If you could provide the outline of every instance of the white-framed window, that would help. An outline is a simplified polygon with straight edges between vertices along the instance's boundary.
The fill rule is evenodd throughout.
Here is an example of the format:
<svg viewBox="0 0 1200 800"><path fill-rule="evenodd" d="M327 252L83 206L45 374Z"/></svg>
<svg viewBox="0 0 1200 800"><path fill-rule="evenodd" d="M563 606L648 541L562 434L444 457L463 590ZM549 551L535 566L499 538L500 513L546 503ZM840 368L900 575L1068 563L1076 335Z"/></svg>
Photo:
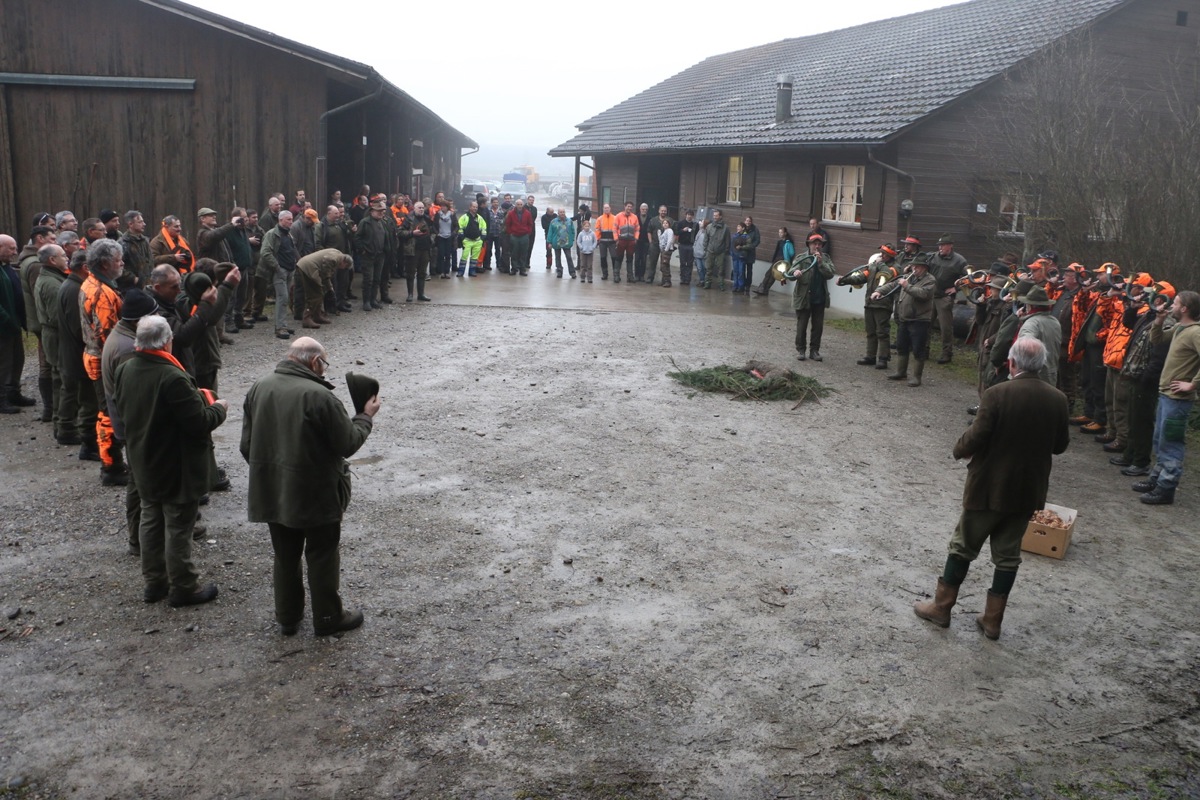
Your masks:
<svg viewBox="0 0 1200 800"><path fill-rule="evenodd" d="M742 191L743 179L744 160L742 156L729 156L726 181L725 203L740 203Z"/></svg>
<svg viewBox="0 0 1200 800"><path fill-rule="evenodd" d="M1000 193L998 234L1017 237L1024 237L1027 227L1028 219L1031 214L1035 215L1037 201L1019 192L1014 191Z"/></svg>
<svg viewBox="0 0 1200 800"><path fill-rule="evenodd" d="M823 222L838 223L861 224L862 218L863 191L865 166L826 166L824 197L821 214Z"/></svg>

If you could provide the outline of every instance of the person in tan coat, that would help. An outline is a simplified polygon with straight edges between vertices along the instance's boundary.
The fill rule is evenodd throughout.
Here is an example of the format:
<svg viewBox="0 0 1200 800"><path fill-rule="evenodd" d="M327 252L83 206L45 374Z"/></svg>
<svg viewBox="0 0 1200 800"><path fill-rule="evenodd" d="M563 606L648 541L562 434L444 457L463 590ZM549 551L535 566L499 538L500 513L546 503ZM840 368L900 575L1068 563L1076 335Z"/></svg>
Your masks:
<svg viewBox="0 0 1200 800"><path fill-rule="evenodd" d="M914 605L916 615L941 627L949 627L951 611L970 566L985 542L989 542L995 569L984 612L975 620L988 639L998 639L1008 597L1021 562L1021 542L1032 513L1044 508L1053 456L1066 451L1069 441L1067 396L1037 376L1049 355L1039 339L1029 337L1016 339L1009 351L1009 380L984 391L976 419L953 447L955 459L969 459L962 512L951 540L943 576L939 578L934 599Z"/></svg>

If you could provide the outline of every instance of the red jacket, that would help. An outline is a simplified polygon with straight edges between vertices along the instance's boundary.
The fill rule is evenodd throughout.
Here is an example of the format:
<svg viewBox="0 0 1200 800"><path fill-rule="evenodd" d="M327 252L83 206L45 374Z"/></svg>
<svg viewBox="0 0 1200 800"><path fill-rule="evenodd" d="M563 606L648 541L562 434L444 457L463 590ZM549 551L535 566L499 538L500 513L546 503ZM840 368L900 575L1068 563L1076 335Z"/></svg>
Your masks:
<svg viewBox="0 0 1200 800"><path fill-rule="evenodd" d="M505 229L507 234L513 236L522 236L532 234L534 229L534 218L527 208L516 209L515 207L509 211L505 219Z"/></svg>

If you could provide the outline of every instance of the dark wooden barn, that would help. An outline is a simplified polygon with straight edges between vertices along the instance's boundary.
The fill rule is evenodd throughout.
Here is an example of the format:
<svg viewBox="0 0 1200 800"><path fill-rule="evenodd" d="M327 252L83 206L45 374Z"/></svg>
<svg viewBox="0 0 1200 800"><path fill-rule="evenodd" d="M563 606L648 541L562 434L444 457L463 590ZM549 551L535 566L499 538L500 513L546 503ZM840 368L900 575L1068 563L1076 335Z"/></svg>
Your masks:
<svg viewBox="0 0 1200 800"><path fill-rule="evenodd" d="M591 159L594 202L666 204L675 219L680 208L721 208L727 220L752 215L763 236L757 272L761 276L781 225L803 242L810 216L818 216L834 240L834 260L842 273L866 262L881 244L916 234L929 249L940 234L950 233L970 262L984 269L1004 250L1030 256L1045 244L1050 211L1019 190L1024 167L1018 154L1023 132L1049 124L1046 109L1029 94L1035 77L1045 83L1048 53L1058 45L1087 47L1106 63L1110 98L1139 111L1181 101L1194 107L1200 92L1200 3L1195 0L974 0L956 5L712 57L579 124L579 133L549 154ZM1169 70L1190 77L1180 98L1168 97L1160 78ZM834 303L847 310L862 310L862 296L839 291ZM1138 131L1130 130L1127 141L1131 150L1139 147Z"/></svg>
<svg viewBox="0 0 1200 800"><path fill-rule="evenodd" d="M0 229L23 241L35 212L70 209L81 219L105 208L142 210L153 234L162 215L176 214L193 230L196 209L208 205L225 213L236 204L262 209L270 192L303 189L319 210L333 190L342 190L347 205L360 184L369 184L373 191L430 193L458 185L462 149L478 145L366 65L345 59L173 0L89 0L85 14L99 24L82 24L77 0L5 0L0 28Z"/></svg>

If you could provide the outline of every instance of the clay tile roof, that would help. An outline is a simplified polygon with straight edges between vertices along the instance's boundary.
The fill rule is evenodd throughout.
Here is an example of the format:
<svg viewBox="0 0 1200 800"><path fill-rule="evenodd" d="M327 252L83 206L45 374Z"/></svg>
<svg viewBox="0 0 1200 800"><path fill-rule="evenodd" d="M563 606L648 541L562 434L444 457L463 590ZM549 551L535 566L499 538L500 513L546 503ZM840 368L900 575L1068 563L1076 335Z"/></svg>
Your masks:
<svg viewBox="0 0 1200 800"><path fill-rule="evenodd" d="M973 0L955 5L825 33L786 40L709 58L577 125L579 134L549 151L553 157L603 153L840 143L867 144L884 142L917 121L975 89L1065 35L1082 28L1132 0ZM775 124L776 82L780 73L793 77L792 118Z"/></svg>

